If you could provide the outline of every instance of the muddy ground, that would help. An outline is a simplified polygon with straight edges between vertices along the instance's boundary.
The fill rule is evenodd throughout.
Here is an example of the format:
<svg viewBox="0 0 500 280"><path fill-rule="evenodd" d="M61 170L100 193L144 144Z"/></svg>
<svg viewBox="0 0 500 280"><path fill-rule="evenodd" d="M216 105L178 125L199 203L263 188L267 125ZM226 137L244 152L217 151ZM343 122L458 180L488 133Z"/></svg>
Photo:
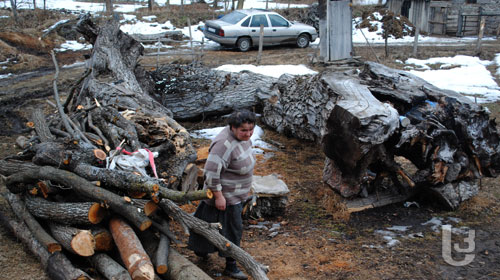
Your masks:
<svg viewBox="0 0 500 280"><path fill-rule="evenodd" d="M481 180L480 194L464 204L456 211L451 212L443 209L429 197L421 195L410 200L418 203L418 207L414 205L406 207L401 203L347 215L338 212L334 194L321 181L324 157L318 144L291 139L265 128L265 138L283 144L269 160L260 159L256 173L262 175L276 173L286 182L290 190L289 203L284 216L256 221L246 220L242 247L259 261L270 267L269 279L500 279L500 179L485 178ZM22 99L16 100L7 107L1 106L0 158L18 152L14 142L17 136L30 133L24 125L33 107L44 107L47 113L53 111L46 101L52 99L52 66L42 64L42 70L19 78L0 80L0 98L12 94L25 94ZM0 279L47 279L37 260L4 228L0 226ZM446 263L442 256L442 236L439 226L435 231L430 223L424 224L434 218L463 232L453 234L453 240L465 249L464 238L474 229L475 235L474 261L464 266L453 266ZM262 60L267 64L307 64L320 72L326 65L309 63L319 54L317 48L298 49L291 47L274 47L265 49ZM200 62L209 66L254 63L257 55L256 49L246 53L229 50L206 51ZM474 44L458 46L433 46L421 47L419 57L424 58L431 56L452 56L456 54L473 54ZM178 249L215 279L226 279L220 275L224 260L214 254L205 262L200 261L181 244ZM375 51L384 64L394 67L402 67L394 63L395 59L405 60L411 52L411 46L390 47L391 58L384 59L383 47L375 47ZM82 67L62 69L59 85L63 94L84 71ZM483 59L492 59L495 53L500 53L500 41L484 43ZM222 124L220 120L215 119L197 123L182 123L189 130ZM58 55L59 64L69 64L81 59L83 52ZM365 46L355 46L356 55L365 60L376 60L371 50ZM190 56L161 56L160 63L185 63L190 61ZM267 229L247 228L256 223L269 227L278 223L280 227L277 236L271 237ZM140 63L150 69L156 66L156 57L143 57ZM500 104L486 104L494 117L500 117ZM207 141L196 140L195 144L199 149L208 145ZM464 259L464 253L455 253L451 256L458 261ZM0 207L8 207L2 199ZM186 206L187 210L192 211L195 206ZM405 231L396 226L408 226Z"/></svg>

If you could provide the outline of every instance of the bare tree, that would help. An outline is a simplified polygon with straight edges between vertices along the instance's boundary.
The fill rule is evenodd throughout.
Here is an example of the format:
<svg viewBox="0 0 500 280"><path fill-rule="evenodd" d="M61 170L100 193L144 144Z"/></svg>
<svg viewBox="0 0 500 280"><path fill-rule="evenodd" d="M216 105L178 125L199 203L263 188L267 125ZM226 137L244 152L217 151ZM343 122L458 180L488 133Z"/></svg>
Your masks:
<svg viewBox="0 0 500 280"><path fill-rule="evenodd" d="M148 9L151 13L152 10L154 1L152 0L148 0Z"/></svg>
<svg viewBox="0 0 500 280"><path fill-rule="evenodd" d="M113 13L113 9L112 0L106 0L106 13L111 14Z"/></svg>
<svg viewBox="0 0 500 280"><path fill-rule="evenodd" d="M36 0L33 0L33 10L36 10Z"/></svg>
<svg viewBox="0 0 500 280"><path fill-rule="evenodd" d="M243 9L244 4L244 0L238 0L237 5L237 9Z"/></svg>
<svg viewBox="0 0 500 280"><path fill-rule="evenodd" d="M17 23L18 22L17 7L17 0L10 0L12 10L15 22Z"/></svg>

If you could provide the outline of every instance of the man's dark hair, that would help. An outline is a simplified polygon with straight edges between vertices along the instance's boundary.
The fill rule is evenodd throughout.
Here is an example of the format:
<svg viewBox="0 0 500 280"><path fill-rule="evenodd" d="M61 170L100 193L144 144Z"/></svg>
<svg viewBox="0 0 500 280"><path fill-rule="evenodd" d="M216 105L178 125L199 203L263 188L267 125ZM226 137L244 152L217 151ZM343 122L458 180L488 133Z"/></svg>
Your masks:
<svg viewBox="0 0 500 280"><path fill-rule="evenodd" d="M240 109L242 110L237 110L232 113L229 117L227 121L230 126L236 128L240 127L243 123L248 123L255 124L256 120L255 114L254 113L250 111L245 109Z"/></svg>

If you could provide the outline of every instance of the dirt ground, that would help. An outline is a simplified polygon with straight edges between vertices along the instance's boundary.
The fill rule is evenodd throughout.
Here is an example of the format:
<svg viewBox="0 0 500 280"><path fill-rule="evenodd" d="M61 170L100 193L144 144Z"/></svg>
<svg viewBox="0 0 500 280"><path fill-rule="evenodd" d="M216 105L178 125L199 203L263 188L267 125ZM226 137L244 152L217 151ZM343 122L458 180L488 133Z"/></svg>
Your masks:
<svg viewBox="0 0 500 280"><path fill-rule="evenodd" d="M255 174L262 175L276 173L290 187L289 202L284 216L256 221L246 219L242 247L260 262L270 267L269 279L500 279L500 178L482 178L480 193L453 212L442 209L439 205L424 195L411 199L419 204L406 207L401 203L346 215L336 208L335 194L321 182L324 157L318 145L286 137L264 127L265 133L264 140L281 143L283 147L273 152L273 156L267 159L261 156ZM14 144L15 137L29 132L24 125L32 108L41 106L51 111L45 100L51 98L53 69L48 64L40 66L42 70L19 78L0 81L0 97L11 94L32 93L35 98L19 100L5 108L0 104L0 122L2 126L0 140L0 158L18 152ZM0 226L0 279L48 279L35 258L4 228ZM475 256L470 264L463 266L453 266L446 263L442 255L442 234L439 226L436 232L432 227L431 220L453 225L453 229L462 229L462 233L453 233L453 242L460 243L461 248L467 248L464 239L473 229L475 246L471 253ZM309 63L318 55L318 48L297 49L292 47L274 47L265 49L262 60L267 64L305 64L320 72L326 65ZM214 50L206 52L202 59L203 64L213 67L225 64L243 64L256 62L257 50L243 53L232 50ZM474 44L458 46L428 46L420 48L419 55L422 59L431 56L452 56L456 54L473 55ZM215 279L227 279L219 274L223 268L223 259L214 254L204 263L182 245L178 249ZM393 62L397 59L405 60L411 52L411 46L391 47L390 58L384 58L383 47L376 46L375 51L383 63L396 68L401 66ZM59 84L63 94L84 71L82 67L62 70ZM491 60L495 53L500 53L500 40L485 43L482 58ZM69 64L81 59L83 52L58 55L59 64ZM355 46L355 54L365 60L375 60L372 50L365 46ZM189 130L198 129L222 123L215 119L199 123L182 123ZM189 62L189 56L162 56L159 63ZM270 230L249 227L257 223L270 229L273 224L279 224L278 234L272 238ZM500 103L486 105L492 113L492 117L500 118ZM156 57L142 57L141 64L153 68L156 63ZM454 252L453 260L463 260L466 254ZM207 141L195 141L195 145L201 149L207 145ZM0 198L0 208L9 207ZM194 205L185 207L190 211L194 210Z"/></svg>

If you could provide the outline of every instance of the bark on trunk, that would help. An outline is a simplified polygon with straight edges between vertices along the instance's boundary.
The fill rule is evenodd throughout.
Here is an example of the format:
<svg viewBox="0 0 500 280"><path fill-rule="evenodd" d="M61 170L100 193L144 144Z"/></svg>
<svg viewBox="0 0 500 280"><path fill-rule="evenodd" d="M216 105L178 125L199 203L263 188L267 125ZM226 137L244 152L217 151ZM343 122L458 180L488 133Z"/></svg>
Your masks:
<svg viewBox="0 0 500 280"><path fill-rule="evenodd" d="M143 246L131 227L122 220L118 218L112 218L110 221L110 230L120 253L121 258L133 280L149 280L154 279L154 268L149 257L144 250Z"/></svg>
<svg viewBox="0 0 500 280"><path fill-rule="evenodd" d="M109 280L132 280L130 275L125 268L124 268L110 257L107 255L102 253L98 253L91 257L91 262L104 277Z"/></svg>
<svg viewBox="0 0 500 280"><path fill-rule="evenodd" d="M153 75L156 82L156 94L160 96L162 104L168 108L173 113L173 117L177 120L186 120L210 116L227 114L236 109L247 108L251 108L260 105L260 100L268 97L272 85L276 80L275 78L249 72L239 73L231 73L223 71L218 71L203 67L198 67L178 65L166 65L160 69Z"/></svg>
<svg viewBox="0 0 500 280"><path fill-rule="evenodd" d="M495 176L500 169L499 134L485 109L472 103L470 99L454 92L439 89L411 74L371 62L366 62L363 71L332 69L311 77L281 77L274 88L273 97L265 101L262 121L280 132L300 138L322 143L325 156L324 181L343 196L350 198L374 195L386 176L393 182L392 186L404 197L413 188L440 187L447 184L476 179L482 176ZM404 169L396 160L396 156L404 156L419 170L414 173ZM475 193L473 184L466 184L470 192Z"/></svg>
<svg viewBox="0 0 500 280"><path fill-rule="evenodd" d="M154 256L155 262L156 272L159 274L165 274L168 270L168 259L169 255L170 241L168 237L164 234L160 234L160 240L158 244L158 247L155 253L155 258ZM166 221L162 222L162 226L168 227L168 223Z"/></svg>
<svg viewBox="0 0 500 280"><path fill-rule="evenodd" d="M44 115L42 110L40 109L35 109L32 113L32 120L35 126L36 134L40 137L40 141L43 142L50 142L54 140L55 138L50 131L45 119L45 115Z"/></svg>
<svg viewBox="0 0 500 280"><path fill-rule="evenodd" d="M25 200L27 209L36 217L68 225L91 225L100 223L106 215L106 210L98 203L92 202L70 203L62 203L50 202L44 199L36 197L27 196Z"/></svg>
<svg viewBox="0 0 500 280"><path fill-rule="evenodd" d="M188 260L174 249L173 248L169 248L168 258L169 268L166 274L167 279L180 280L208 280L213 279L197 266Z"/></svg>

